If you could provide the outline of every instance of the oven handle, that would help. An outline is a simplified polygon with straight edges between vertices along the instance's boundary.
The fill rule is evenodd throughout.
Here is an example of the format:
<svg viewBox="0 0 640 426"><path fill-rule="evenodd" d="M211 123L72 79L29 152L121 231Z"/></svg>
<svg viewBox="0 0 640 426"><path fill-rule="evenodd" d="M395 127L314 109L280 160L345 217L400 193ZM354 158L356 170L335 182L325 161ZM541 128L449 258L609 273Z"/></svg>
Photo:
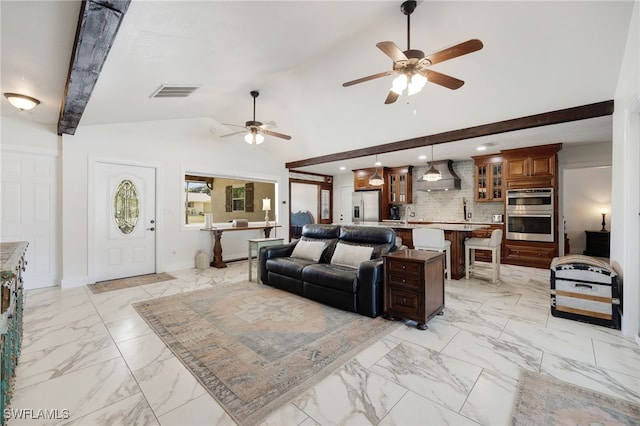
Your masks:
<svg viewBox="0 0 640 426"><path fill-rule="evenodd" d="M536 193L532 194L507 194L507 198L512 198L510 199L517 198L543 198L541 197L547 198L551 198L553 194L547 193Z"/></svg>
<svg viewBox="0 0 640 426"><path fill-rule="evenodd" d="M543 214L537 213L530 213L532 214L524 213L508 213L507 211L507 216L510 217L552 217L554 213L541 213Z"/></svg>

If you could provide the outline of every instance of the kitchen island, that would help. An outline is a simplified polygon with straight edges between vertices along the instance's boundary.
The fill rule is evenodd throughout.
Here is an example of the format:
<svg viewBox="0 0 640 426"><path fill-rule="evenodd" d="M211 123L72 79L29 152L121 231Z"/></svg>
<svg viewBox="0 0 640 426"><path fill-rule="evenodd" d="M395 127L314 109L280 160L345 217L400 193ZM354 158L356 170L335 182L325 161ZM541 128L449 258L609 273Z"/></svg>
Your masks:
<svg viewBox="0 0 640 426"><path fill-rule="evenodd" d="M471 236L472 231L480 229L485 229L491 226L487 224L449 223L428 223L422 224L410 223L406 224L402 223L382 222L383 225L390 227L395 230L397 235L401 238L404 245L413 250L412 230L416 228L434 228L444 230L445 239L451 241L451 278L457 280L465 276L464 245L465 239Z"/></svg>

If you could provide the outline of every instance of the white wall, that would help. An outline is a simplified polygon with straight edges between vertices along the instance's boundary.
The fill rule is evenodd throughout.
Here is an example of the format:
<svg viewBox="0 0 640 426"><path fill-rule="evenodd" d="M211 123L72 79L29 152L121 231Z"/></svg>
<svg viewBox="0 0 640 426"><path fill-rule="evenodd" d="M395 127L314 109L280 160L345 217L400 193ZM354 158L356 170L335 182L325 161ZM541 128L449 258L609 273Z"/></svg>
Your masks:
<svg viewBox="0 0 640 426"><path fill-rule="evenodd" d="M314 184L307 184L295 182L291 184L291 212L296 213L301 211L306 212L306 211L310 212L313 219L313 223L318 223L318 185Z"/></svg>
<svg viewBox="0 0 640 426"><path fill-rule="evenodd" d="M627 42L616 91L613 119L612 221L611 240L611 260L622 275L624 286L624 311L622 321L622 333L628 336L638 336L640 325L639 307L640 303L640 236L640 197L638 189L640 182L640 174L638 164L640 164L640 133L637 128L640 112L640 1L635 1ZM636 338L640 344L640 339Z"/></svg>
<svg viewBox="0 0 640 426"><path fill-rule="evenodd" d="M277 181L277 218L283 227L276 231L279 235L287 235L288 223L288 210L282 200L288 200L288 176L283 162L272 158L266 150L233 140L217 140L208 130L214 123L210 118L177 120L80 127L74 136L64 135L62 146L62 202L63 286L76 286L92 282L92 231L89 226L88 213L91 209L92 197L90 193L93 164L97 161L108 161L157 167L157 272L194 267L196 250L203 249L211 253L211 233L183 226L182 181L185 169L232 177ZM224 232L222 239L224 260L247 257L246 239L260 237L260 231Z"/></svg>
<svg viewBox="0 0 640 426"><path fill-rule="evenodd" d="M597 231L601 230L602 217L600 210L605 207L608 212L606 216L606 229L611 231L611 166L600 166L592 167L565 169L563 173L562 202L564 219L566 223L566 233L570 240L570 253L582 254L586 247L586 237L585 230ZM558 224L562 227L562 217Z"/></svg>

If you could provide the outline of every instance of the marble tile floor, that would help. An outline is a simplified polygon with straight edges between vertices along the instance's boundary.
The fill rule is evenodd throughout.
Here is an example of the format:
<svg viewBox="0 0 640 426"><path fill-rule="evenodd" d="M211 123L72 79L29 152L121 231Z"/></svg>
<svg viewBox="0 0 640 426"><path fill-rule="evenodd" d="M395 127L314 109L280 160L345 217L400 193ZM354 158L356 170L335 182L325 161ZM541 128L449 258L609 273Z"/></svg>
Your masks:
<svg viewBox="0 0 640 426"><path fill-rule="evenodd" d="M397 329L372 345L308 391L301 394L264 419L263 425L503 425L509 422L520 369L528 369L640 404L640 349L635 341L622 337L618 331L550 316L548 270L502 265L500 282L491 285L489 268L480 268L475 279L446 282L445 315L432 318L426 331L417 330L412 322L398 323ZM130 306L135 302L247 279L247 262L237 262L224 269L170 271L176 280L94 295L85 287L63 290L56 288L27 291L25 300L24 335L11 409L54 409L57 419L9 418L8 425L36 424L105 425L234 425L232 420Z"/></svg>

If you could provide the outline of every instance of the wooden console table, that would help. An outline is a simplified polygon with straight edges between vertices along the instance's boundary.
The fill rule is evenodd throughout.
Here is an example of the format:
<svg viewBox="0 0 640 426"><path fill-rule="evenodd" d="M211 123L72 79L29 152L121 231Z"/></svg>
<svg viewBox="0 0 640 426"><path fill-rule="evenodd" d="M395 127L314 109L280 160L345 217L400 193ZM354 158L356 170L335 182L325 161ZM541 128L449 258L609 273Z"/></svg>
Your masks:
<svg viewBox="0 0 640 426"><path fill-rule="evenodd" d="M384 255L384 318L391 320L398 317L416 321L418 329L427 330L427 321L437 314L441 314L444 309L444 282L445 254L439 252L407 249L394 252Z"/></svg>
<svg viewBox="0 0 640 426"><path fill-rule="evenodd" d="M213 259L209 266L219 268L226 268L227 266L223 260L222 253L223 252L221 240L223 232L257 230L263 230L265 238L270 238L270 233L273 228L281 227L281 225L272 225L253 226L241 227L221 227L203 228L200 230L211 232L213 236L212 248L213 254Z"/></svg>

